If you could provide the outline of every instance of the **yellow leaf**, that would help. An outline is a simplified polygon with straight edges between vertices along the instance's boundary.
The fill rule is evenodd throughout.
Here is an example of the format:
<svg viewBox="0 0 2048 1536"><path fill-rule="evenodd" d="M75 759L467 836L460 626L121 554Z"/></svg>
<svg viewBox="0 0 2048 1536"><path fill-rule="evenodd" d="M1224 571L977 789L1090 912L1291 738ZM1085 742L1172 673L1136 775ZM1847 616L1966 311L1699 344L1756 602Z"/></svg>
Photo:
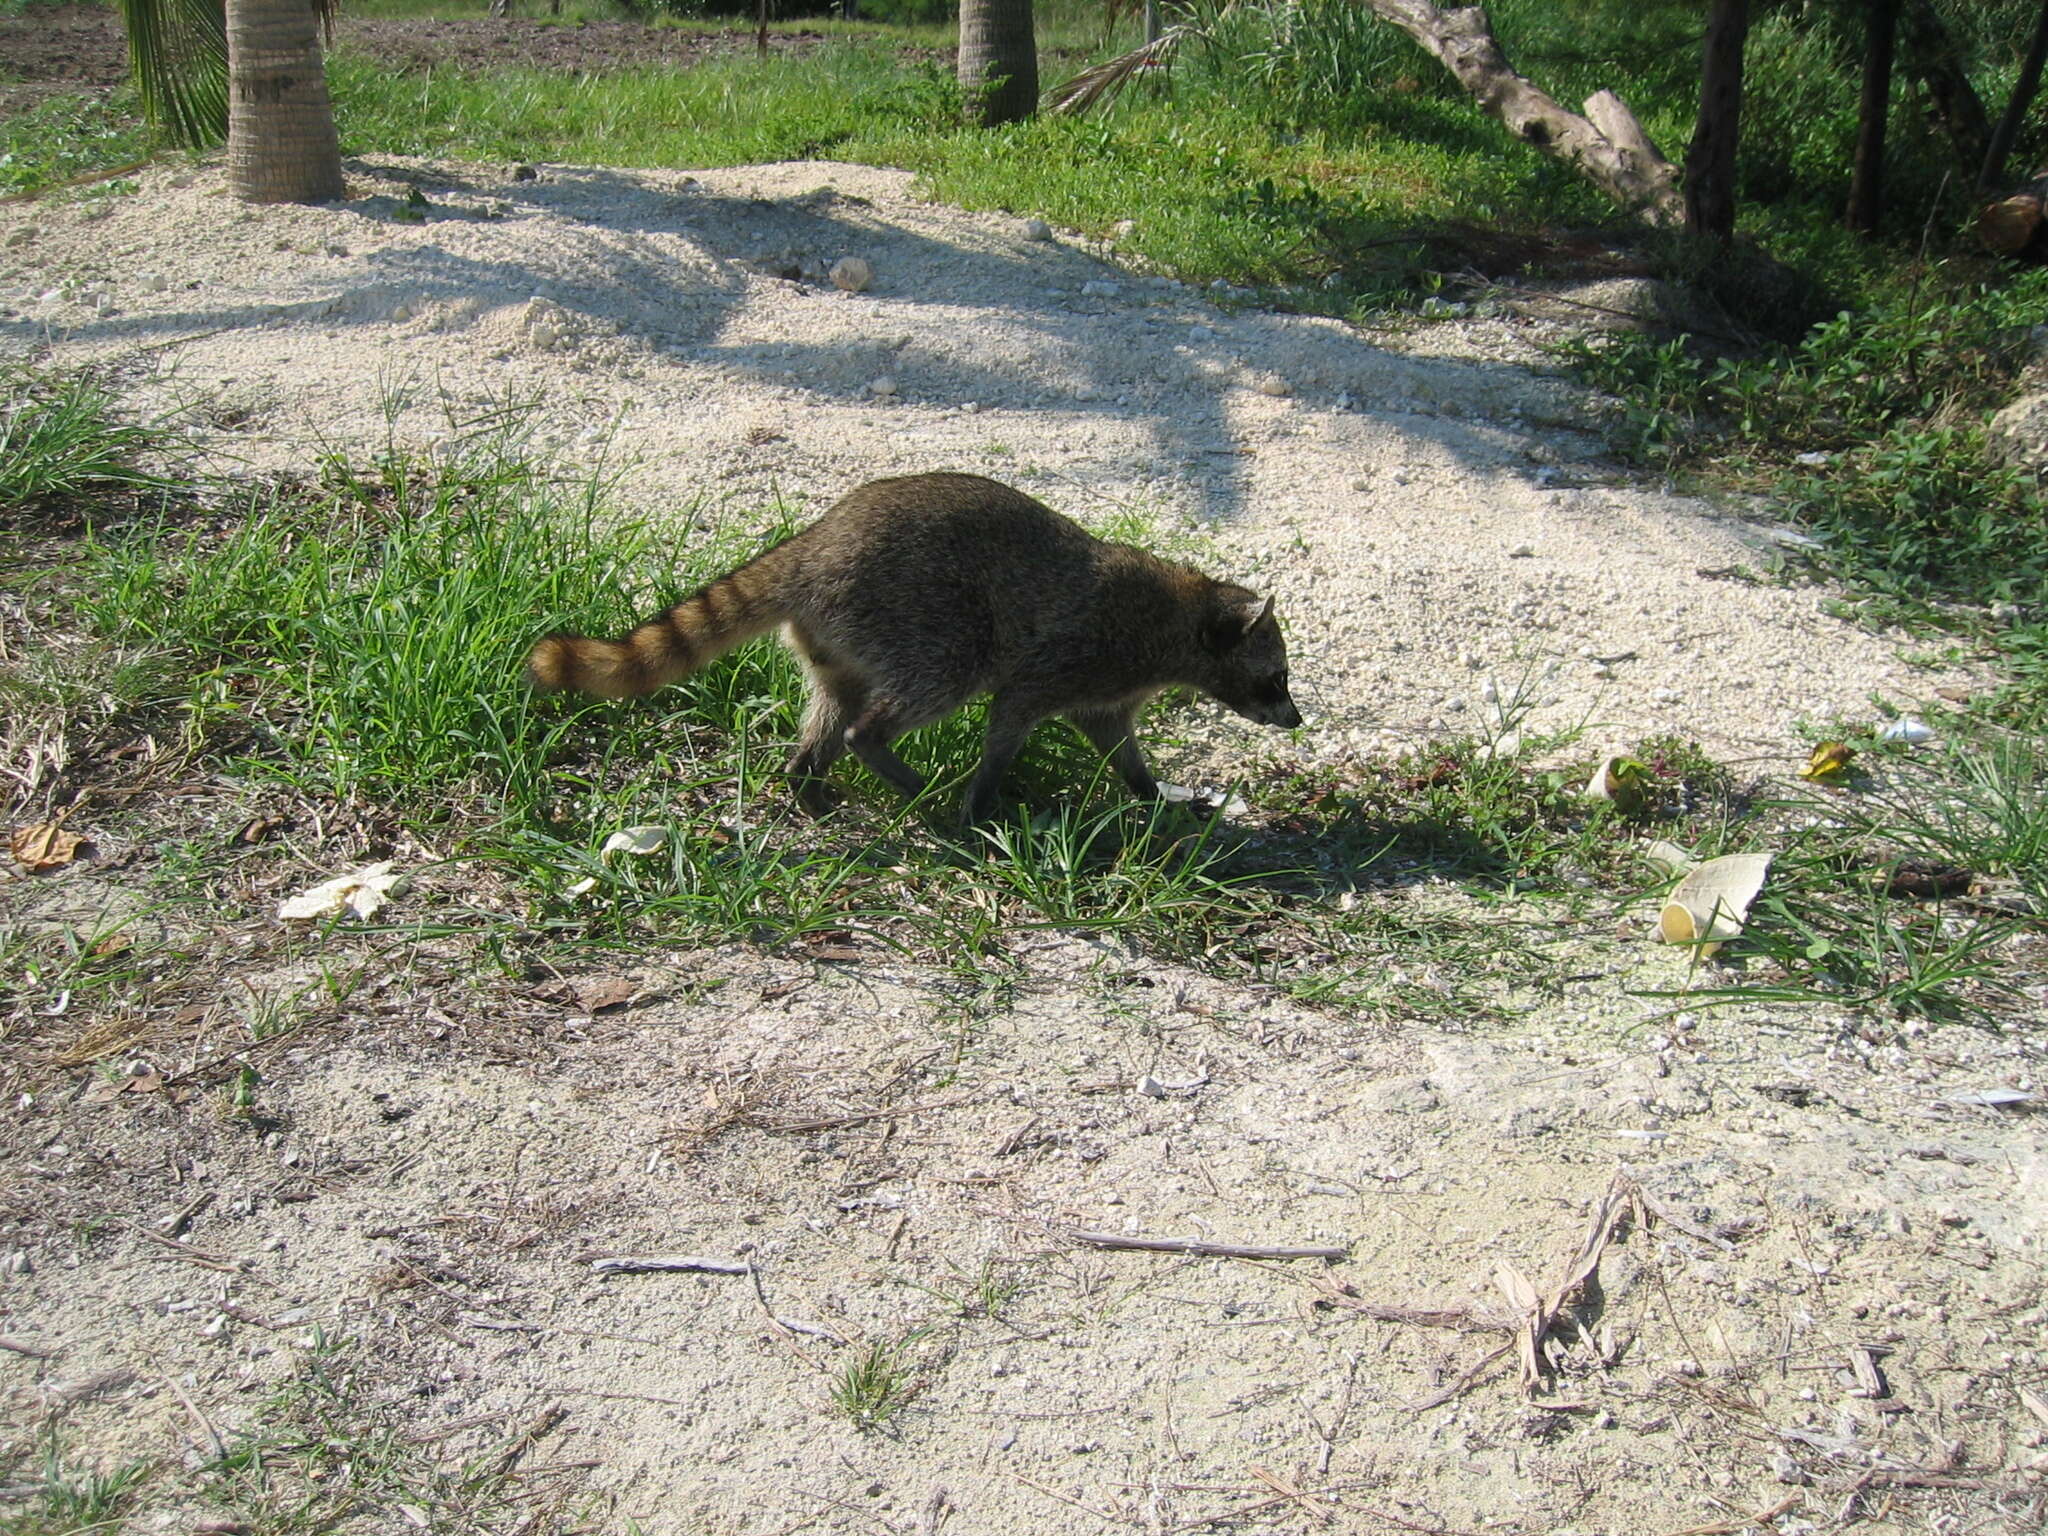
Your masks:
<svg viewBox="0 0 2048 1536"><path fill-rule="evenodd" d="M1799 770L1798 777L1812 781L1828 781L1844 775L1856 755L1853 749L1840 741L1824 741L1815 748L1806 766Z"/></svg>

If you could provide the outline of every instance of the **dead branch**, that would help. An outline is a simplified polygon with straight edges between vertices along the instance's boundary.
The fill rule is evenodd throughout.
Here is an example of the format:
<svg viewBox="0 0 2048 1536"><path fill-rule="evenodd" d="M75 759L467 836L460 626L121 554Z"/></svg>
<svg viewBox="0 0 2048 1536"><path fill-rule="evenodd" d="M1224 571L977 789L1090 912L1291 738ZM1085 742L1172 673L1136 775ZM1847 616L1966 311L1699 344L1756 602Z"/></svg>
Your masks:
<svg viewBox="0 0 2048 1536"><path fill-rule="evenodd" d="M1446 10L1424 0L1362 0L1375 15L1406 32L1455 76L1484 110L1498 119L1518 138L1574 166L1613 199L1659 225L1679 225L1685 217L1677 167L1666 160L1619 97L1608 91L1598 92L1585 103L1585 116L1572 113L1511 67L1482 7L1467 6Z"/></svg>
<svg viewBox="0 0 2048 1536"><path fill-rule="evenodd" d="M963 1094L949 1099L891 1107L842 1115L765 1125L760 1128L772 1134L795 1134L845 1128L878 1120L883 1120L951 1107L972 1101L977 1095Z"/></svg>
<svg viewBox="0 0 2048 1536"><path fill-rule="evenodd" d="M1342 1260L1348 1256L1348 1248L1323 1246L1303 1247L1277 1247L1227 1244L1192 1238L1157 1238L1095 1232L1066 1227L1062 1232L1072 1241L1100 1248L1179 1253L1198 1256L1275 1260L1311 1259Z"/></svg>
<svg viewBox="0 0 2048 1536"><path fill-rule="evenodd" d="M1630 1175L1617 1173L1597 1206L1576 1254L1557 1282L1541 1291L1519 1270L1505 1262L1496 1270L1495 1283L1508 1304L1508 1310L1492 1311L1461 1305L1435 1308L1411 1307L1361 1300L1328 1281L1318 1286L1321 1300L1382 1320L1478 1332L1510 1333L1509 1341L1488 1352L1446 1387L1407 1407L1418 1412L1450 1400L1489 1374L1497 1362L1510 1353L1516 1355L1524 1391L1533 1395L1542 1378L1541 1344L1564 1308L1574 1301L1596 1271L1605 1248L1628 1219L1646 1226L1652 1212L1642 1192Z"/></svg>
<svg viewBox="0 0 2048 1536"><path fill-rule="evenodd" d="M600 1274L658 1272L700 1272L744 1276L752 1267L747 1263L694 1255L655 1255L645 1256L618 1255L593 1258L588 1261L594 1272Z"/></svg>

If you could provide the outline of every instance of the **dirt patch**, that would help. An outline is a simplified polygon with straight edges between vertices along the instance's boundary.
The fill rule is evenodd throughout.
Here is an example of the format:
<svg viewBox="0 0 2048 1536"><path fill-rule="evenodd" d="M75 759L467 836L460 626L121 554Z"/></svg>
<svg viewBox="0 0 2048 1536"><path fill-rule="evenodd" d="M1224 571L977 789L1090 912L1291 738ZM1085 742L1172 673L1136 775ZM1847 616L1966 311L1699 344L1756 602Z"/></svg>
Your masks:
<svg viewBox="0 0 2048 1536"><path fill-rule="evenodd" d="M0 16L0 112L19 111L51 95L82 92L105 93L128 80L125 37L117 17L110 10L95 8L37 8Z"/></svg>

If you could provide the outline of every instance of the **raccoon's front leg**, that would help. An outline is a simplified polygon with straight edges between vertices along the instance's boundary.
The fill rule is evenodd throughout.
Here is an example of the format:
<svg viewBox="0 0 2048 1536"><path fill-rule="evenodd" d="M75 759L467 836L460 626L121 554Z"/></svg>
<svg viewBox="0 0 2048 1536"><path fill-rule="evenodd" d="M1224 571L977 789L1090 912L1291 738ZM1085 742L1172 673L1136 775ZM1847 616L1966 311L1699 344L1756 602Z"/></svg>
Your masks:
<svg viewBox="0 0 2048 1536"><path fill-rule="evenodd" d="M1154 801L1162 798L1159 786L1151 772L1135 736L1136 711L1112 708L1100 710L1072 710L1067 717L1111 763L1133 795L1142 801Z"/></svg>
<svg viewBox="0 0 2048 1536"><path fill-rule="evenodd" d="M991 819L998 806L1001 780L1036 724L1045 717L1046 711L999 693L992 699L982 758L968 788L963 809L963 822L970 827Z"/></svg>

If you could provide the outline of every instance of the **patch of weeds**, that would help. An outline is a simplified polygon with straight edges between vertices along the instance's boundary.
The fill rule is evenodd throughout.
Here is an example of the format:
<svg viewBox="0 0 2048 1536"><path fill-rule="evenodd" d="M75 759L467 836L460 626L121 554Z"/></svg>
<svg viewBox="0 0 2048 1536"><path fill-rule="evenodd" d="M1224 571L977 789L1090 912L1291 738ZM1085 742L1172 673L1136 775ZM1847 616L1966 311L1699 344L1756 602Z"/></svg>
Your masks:
<svg viewBox="0 0 2048 1536"><path fill-rule="evenodd" d="M309 794L367 797L411 812L432 805L442 818L536 820L553 793L544 768L564 729L536 726L517 664L546 614L595 631L613 631L637 617L620 593L625 571L673 569L668 544L643 527L604 527L592 496L568 502L536 468L485 450L447 474L388 459L368 478L331 466L327 483L312 494L271 494L215 526L138 525L90 541L77 604L98 630L123 635L184 674L193 707L242 718L264 748L256 765Z"/></svg>
<svg viewBox="0 0 2048 1536"><path fill-rule="evenodd" d="M46 1437L33 1469L20 1468L11 1479L10 1497L22 1500L21 1506L0 1517L0 1536L62 1536L119 1526L154 1469L147 1461L131 1462L107 1471L88 1470L69 1461L53 1428Z"/></svg>
<svg viewBox="0 0 2048 1536"><path fill-rule="evenodd" d="M1812 563L1885 603L1873 616L1935 630L1961 630L2011 660L2013 681L1985 706L2011 724L2037 724L2048 710L2038 616L2000 628L1968 610L2031 602L2048 580L2048 496L2036 480L1992 456L1984 423L2018 371L2028 330L2048 303L2048 274L2031 271L1995 288L1973 286L1937 270L1900 292L1816 326L1794 347L1714 360L1637 336L1571 345L1566 352L1583 379L1620 397L1629 444L1638 456L1667 470L1688 465L1739 486L1770 491L1780 506L1821 537Z"/></svg>
<svg viewBox="0 0 2048 1536"><path fill-rule="evenodd" d="M2011 1000L2006 980L2010 942L2048 916L2048 780L2039 744L2023 737L1987 732L1962 737L1936 752L1877 751L1867 772L1841 788L1806 790L1758 801L1748 838L1773 852L1773 867L1740 939L1724 959L1734 979L1685 994L1726 1000L1823 1002L1882 1010L1900 1018L1993 1018Z"/></svg>
<svg viewBox="0 0 2048 1536"><path fill-rule="evenodd" d="M162 142L128 105L126 92L109 99L85 96L55 96L0 118L0 195L38 192L84 177L147 160Z"/></svg>
<svg viewBox="0 0 2048 1536"><path fill-rule="evenodd" d="M396 1531L416 1528L495 1532L537 1528L535 1506L511 1476L532 1440L552 1427L545 1416L531 1429L459 1460L439 1461L434 1442L418 1443L409 1433L419 1425L417 1401L381 1401L363 1346L318 1333L297 1374L252 1415L249 1424L203 1474L203 1496L219 1515L257 1536L287 1536L342 1527Z"/></svg>
<svg viewBox="0 0 2048 1536"><path fill-rule="evenodd" d="M138 466L141 455L165 441L162 432L118 420L111 395L99 380L87 373L57 375L17 366L0 370L0 511L21 513L77 498L164 488L168 482Z"/></svg>
<svg viewBox="0 0 2048 1536"><path fill-rule="evenodd" d="M1025 1288L1017 1262L985 1257L975 1274L969 1275L956 1270L952 1286L923 1285L912 1280L907 1283L942 1302L962 1320L996 1317Z"/></svg>
<svg viewBox="0 0 2048 1536"><path fill-rule="evenodd" d="M832 1403L859 1431L867 1432L885 1429L917 1392L916 1372L908 1356L914 1337L896 1341L874 1341L856 1350L833 1375L829 1393Z"/></svg>

